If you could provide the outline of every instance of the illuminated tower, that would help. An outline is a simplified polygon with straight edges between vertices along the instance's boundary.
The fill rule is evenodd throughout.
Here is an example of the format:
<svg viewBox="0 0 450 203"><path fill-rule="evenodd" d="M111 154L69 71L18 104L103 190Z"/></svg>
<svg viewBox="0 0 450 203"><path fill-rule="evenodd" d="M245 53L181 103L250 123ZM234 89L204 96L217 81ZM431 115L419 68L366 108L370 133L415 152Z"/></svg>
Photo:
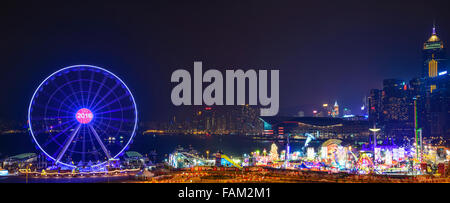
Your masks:
<svg viewBox="0 0 450 203"><path fill-rule="evenodd" d="M443 43L439 38L437 35L435 26L433 24L432 34L430 38L424 43L423 47L424 65L422 73L423 78L424 77L430 77L430 78L438 76L438 72L444 70L443 63L445 60L445 51Z"/></svg>
<svg viewBox="0 0 450 203"><path fill-rule="evenodd" d="M338 117L339 115L339 107L337 103L337 101L335 101L335 103L333 107L332 113L332 117Z"/></svg>

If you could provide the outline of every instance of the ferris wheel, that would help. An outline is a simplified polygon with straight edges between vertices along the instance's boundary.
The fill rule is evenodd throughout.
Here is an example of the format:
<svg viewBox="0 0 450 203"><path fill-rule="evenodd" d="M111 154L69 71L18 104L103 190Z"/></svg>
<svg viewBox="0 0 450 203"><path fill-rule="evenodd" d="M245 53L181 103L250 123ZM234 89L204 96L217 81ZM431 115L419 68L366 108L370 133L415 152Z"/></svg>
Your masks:
<svg viewBox="0 0 450 203"><path fill-rule="evenodd" d="M105 69L90 65L75 65L58 70L46 78L38 87L33 94L28 110L28 121L30 133L37 147L56 165L61 165L73 168L89 166L100 166L122 155L128 148L135 134L137 126L137 108L134 98L129 89L122 80L112 73Z"/></svg>

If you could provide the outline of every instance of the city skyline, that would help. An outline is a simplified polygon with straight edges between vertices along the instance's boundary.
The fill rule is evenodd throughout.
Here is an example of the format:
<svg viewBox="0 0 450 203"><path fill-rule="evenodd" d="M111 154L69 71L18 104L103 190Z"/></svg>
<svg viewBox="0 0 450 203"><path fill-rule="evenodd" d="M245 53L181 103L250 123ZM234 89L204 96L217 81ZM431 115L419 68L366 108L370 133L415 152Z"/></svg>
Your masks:
<svg viewBox="0 0 450 203"><path fill-rule="evenodd" d="M176 108L170 103L170 73L177 68L191 69L195 60L203 60L205 68L280 69L280 115L296 113L301 110L307 115L324 103L338 101L341 106L357 112L362 105L363 98L369 95L369 89L382 87L382 79L398 78L408 81L421 73L421 46L430 36L434 20L438 35L444 43L448 41L448 13L444 10L446 2L436 2L424 5L419 2L412 2L404 7L399 3L385 3L383 7L364 4L321 4L287 3L292 9L266 3L247 2L230 4L220 7L204 4L200 6L186 5L183 10L177 10L177 4L161 3L124 5L120 4L99 5L93 4L89 8L82 5L54 5L47 7L43 4L30 4L22 10L11 2L4 13L9 31L1 34L5 42L1 52L5 59L5 73L0 79L2 86L16 88L3 88L0 94L9 96L0 105L9 107L0 112L0 118L25 119L25 107L30 100L22 95L31 95L33 87L47 75L61 67L82 63L100 65L120 74L134 91L142 114L140 119L144 121L167 119L167 110ZM213 15L214 11L221 13L229 13L226 18ZM122 10L120 18L112 14ZM81 15L70 15L75 9ZM16 48L27 45L26 51ZM270 17L264 17L266 13L275 13ZM95 13L95 20L87 20ZM199 15L188 15L190 10ZM245 30L248 34L243 35L239 30ZM58 19L48 18L58 14ZM306 21L304 17L314 19ZM171 10L166 14L160 12ZM37 16L31 20L30 15ZM428 13L421 10L434 11ZM207 14L211 18L203 18ZM187 31L192 28L197 31ZM232 28L234 32L226 31Z"/></svg>
<svg viewBox="0 0 450 203"><path fill-rule="evenodd" d="M3 63L0 85L0 183L295 183L450 183L450 77L448 47L450 31L449 1L368 2L352 1L286 1L280 2L261 0L216 2L199 0L191 2L174 1L59 3L47 2L7 3L0 6L0 21L5 31L0 33L0 55ZM192 198L198 194L207 200L221 195L218 191L184 187L178 191L178 198ZM237 196L271 195L271 184L252 187L238 186ZM223 186L222 198L234 197L235 193Z"/></svg>

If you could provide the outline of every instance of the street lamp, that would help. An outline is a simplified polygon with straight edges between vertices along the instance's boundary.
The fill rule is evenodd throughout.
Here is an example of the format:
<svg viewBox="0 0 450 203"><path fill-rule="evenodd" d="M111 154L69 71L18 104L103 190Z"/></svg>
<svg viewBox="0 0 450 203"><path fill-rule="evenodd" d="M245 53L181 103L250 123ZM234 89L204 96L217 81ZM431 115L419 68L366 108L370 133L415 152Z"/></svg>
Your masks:
<svg viewBox="0 0 450 203"><path fill-rule="evenodd" d="M374 124L374 127L373 128L369 128L370 131L373 132L374 139L372 140L374 140L373 147L373 154L374 164L376 159L375 154L376 153L375 150L377 142L377 139L376 134L379 130L380 132L380 128L376 128Z"/></svg>
<svg viewBox="0 0 450 203"><path fill-rule="evenodd" d="M376 132L380 131L380 128L371 128L369 129L372 133L373 131L374 139L374 150L376 146L376 141L377 143L376 138Z"/></svg>

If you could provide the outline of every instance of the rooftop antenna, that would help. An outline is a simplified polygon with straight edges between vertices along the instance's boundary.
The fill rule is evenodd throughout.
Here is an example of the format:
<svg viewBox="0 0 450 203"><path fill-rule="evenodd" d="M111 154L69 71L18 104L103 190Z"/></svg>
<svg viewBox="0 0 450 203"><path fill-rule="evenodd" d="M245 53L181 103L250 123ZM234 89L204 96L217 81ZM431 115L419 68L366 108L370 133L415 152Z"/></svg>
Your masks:
<svg viewBox="0 0 450 203"><path fill-rule="evenodd" d="M436 35L435 23L435 19L434 18L433 22L432 35Z"/></svg>

